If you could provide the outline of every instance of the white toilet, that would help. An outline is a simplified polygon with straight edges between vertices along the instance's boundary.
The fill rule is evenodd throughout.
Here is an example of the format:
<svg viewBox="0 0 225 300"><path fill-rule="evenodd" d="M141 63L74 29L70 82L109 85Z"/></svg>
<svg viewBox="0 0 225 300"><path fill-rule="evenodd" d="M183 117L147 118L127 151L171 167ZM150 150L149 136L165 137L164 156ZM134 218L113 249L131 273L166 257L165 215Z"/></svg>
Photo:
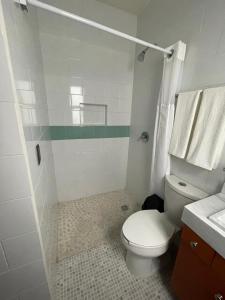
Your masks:
<svg viewBox="0 0 225 300"><path fill-rule="evenodd" d="M153 268L157 268L156 263L159 260L152 259L160 256L166 252L169 246L170 241L175 231L179 229L181 225L181 217L184 206L194 201L199 200L208 196L206 193L173 175L167 175L165 181L165 213L160 213L156 210L145 210L139 211L133 214L127 219L123 225L121 233L122 241L127 250L126 261L127 266L131 273L137 276L146 276L152 274Z"/></svg>

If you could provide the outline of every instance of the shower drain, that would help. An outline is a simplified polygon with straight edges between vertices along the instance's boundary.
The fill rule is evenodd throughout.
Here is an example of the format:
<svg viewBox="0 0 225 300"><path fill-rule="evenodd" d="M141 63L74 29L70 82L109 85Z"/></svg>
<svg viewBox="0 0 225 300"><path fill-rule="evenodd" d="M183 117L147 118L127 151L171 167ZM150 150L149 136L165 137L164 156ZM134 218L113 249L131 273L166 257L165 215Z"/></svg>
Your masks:
<svg viewBox="0 0 225 300"><path fill-rule="evenodd" d="M129 209L128 205L122 205L121 208L122 211L127 211Z"/></svg>

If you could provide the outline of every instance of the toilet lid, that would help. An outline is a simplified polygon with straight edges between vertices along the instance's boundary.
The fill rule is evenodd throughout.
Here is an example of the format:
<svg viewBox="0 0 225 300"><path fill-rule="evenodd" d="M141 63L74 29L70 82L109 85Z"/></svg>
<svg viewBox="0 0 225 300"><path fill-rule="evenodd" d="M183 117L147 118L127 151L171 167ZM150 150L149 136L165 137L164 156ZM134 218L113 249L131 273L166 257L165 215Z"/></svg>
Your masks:
<svg viewBox="0 0 225 300"><path fill-rule="evenodd" d="M175 231L175 227L170 223L167 217L164 213L160 213L156 210L142 210L144 211L139 211L130 216L125 222L122 228L122 231L125 238L131 243L145 247L154 247L161 246L167 243L170 239Z"/></svg>

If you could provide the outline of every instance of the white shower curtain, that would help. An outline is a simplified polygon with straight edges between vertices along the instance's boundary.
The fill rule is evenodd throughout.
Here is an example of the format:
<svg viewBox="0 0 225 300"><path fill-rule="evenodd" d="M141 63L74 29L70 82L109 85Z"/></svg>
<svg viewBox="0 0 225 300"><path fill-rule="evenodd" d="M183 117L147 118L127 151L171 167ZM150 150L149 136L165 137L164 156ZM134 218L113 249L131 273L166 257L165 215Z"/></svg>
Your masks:
<svg viewBox="0 0 225 300"><path fill-rule="evenodd" d="M170 174L170 158L168 153L172 130L174 118L175 96L179 88L181 80L182 72L186 49L186 45L180 41L175 44L175 45L168 47L169 50L174 49L174 53L170 59L165 54L164 60L164 64L163 73L160 91L158 101L156 117L155 126L152 155L152 159L150 179L150 194L156 194L163 198L164 198L164 181L165 175Z"/></svg>

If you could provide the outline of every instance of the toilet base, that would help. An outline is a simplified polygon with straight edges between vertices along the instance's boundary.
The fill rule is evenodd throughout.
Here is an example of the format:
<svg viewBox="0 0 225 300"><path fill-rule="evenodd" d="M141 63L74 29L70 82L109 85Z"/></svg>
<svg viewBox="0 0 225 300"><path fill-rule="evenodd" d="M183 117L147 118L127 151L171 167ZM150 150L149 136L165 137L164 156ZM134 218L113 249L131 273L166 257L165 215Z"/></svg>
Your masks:
<svg viewBox="0 0 225 300"><path fill-rule="evenodd" d="M160 267L160 259L157 257L145 257L139 256L135 254L128 250L126 254L126 263L127 267L131 274L132 274L137 277L146 277L151 275L158 271Z"/></svg>

